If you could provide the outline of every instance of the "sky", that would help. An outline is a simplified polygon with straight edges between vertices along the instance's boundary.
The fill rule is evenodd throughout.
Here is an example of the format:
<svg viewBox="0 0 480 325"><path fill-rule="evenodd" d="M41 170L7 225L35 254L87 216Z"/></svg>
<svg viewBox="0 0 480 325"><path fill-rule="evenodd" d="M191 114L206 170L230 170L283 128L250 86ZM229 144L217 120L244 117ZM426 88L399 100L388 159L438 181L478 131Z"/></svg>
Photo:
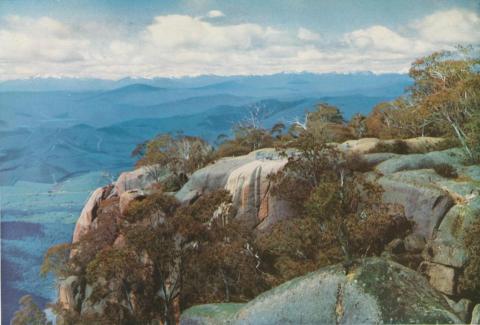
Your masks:
<svg viewBox="0 0 480 325"><path fill-rule="evenodd" d="M473 0L243 0L42 0L0 0L0 81L36 77L63 77L117 79L128 77L176 77L208 74L223 75L247 75L305 71L319 73L330 72L345 73L363 71L371 71L375 73L407 72L412 60L438 50L451 50L456 45L480 45L480 1Z"/></svg>

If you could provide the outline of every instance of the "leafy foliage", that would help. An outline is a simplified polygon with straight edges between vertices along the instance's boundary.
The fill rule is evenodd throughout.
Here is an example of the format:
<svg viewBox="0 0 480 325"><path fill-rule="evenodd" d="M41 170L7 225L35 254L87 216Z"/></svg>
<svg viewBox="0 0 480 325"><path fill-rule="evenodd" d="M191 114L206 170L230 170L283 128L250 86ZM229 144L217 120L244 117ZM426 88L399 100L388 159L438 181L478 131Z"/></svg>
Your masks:
<svg viewBox="0 0 480 325"><path fill-rule="evenodd" d="M213 148L205 141L201 138L179 134L175 137L169 134L162 134L149 141L141 144L136 147L131 155L141 157L137 162L136 167L144 166L151 177L152 177L158 182L164 181L164 188L168 191L177 191L187 182L188 176L196 170L205 166L211 161L213 153Z"/></svg>
<svg viewBox="0 0 480 325"><path fill-rule="evenodd" d="M20 298L19 303L21 305L21 309L18 311L16 311L11 321L11 325L47 325L52 323L48 322L47 321L45 313L37 306L30 295L26 295Z"/></svg>
<svg viewBox="0 0 480 325"><path fill-rule="evenodd" d="M367 133L372 136L383 138L401 138L427 135L432 136L455 137L473 162L479 158L478 145L478 122L480 115L480 71L478 67L480 60L478 54L473 48L459 47L457 51L447 51L437 52L415 61L411 66L410 75L415 82L406 95L388 103L379 104L366 119Z"/></svg>
<svg viewBox="0 0 480 325"><path fill-rule="evenodd" d="M274 276L271 280L275 284L305 273L321 266L350 259L357 256L380 254L387 243L395 238L407 235L413 225L403 216L403 209L397 206L382 203L381 198L382 189L368 181L361 172L369 168L359 157L346 156L331 145L307 131L295 140L295 146L299 151L298 155L290 158L284 169L271 177L274 183L273 194L290 203L298 215L294 218L277 223L269 234L260 234L257 243L264 263L262 267Z"/></svg>
<svg viewBox="0 0 480 325"><path fill-rule="evenodd" d="M45 255L44 260L41 266L40 274L45 277L49 273L53 273L56 278L65 278L72 272L71 267L69 263L69 257L71 248L71 244L67 243L63 243L52 246L48 249Z"/></svg>

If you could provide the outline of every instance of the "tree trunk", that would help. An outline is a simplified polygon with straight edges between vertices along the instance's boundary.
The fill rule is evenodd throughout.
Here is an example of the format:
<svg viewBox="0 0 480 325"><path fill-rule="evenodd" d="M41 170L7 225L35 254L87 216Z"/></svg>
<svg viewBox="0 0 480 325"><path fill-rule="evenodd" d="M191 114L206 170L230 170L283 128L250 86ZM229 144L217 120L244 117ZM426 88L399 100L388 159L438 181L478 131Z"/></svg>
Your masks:
<svg viewBox="0 0 480 325"><path fill-rule="evenodd" d="M225 301L228 302L230 301L230 292L229 288L228 281L224 272L222 270L222 275L225 288Z"/></svg>
<svg viewBox="0 0 480 325"><path fill-rule="evenodd" d="M456 135L462 146L467 153L469 157L469 158L473 160L474 157L472 152L469 147L466 141L465 134L457 124L448 116L447 115L447 119L454 130Z"/></svg>

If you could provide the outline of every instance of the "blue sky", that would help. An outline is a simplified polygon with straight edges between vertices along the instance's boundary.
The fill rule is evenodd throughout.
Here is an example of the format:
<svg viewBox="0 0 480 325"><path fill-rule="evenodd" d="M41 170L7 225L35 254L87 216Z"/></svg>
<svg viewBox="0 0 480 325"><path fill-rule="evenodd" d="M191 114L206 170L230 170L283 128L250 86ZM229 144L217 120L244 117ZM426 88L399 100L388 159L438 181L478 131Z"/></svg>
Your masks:
<svg viewBox="0 0 480 325"><path fill-rule="evenodd" d="M11 79L42 76L96 77L113 79L129 76L151 77L208 74L264 74L285 71L338 72L371 71L378 72L405 72L413 59L439 49L451 49L456 44L480 44L480 2L472 0L355 0L288 0L263 1L217 0L150 1L144 0L0 0L0 79Z"/></svg>

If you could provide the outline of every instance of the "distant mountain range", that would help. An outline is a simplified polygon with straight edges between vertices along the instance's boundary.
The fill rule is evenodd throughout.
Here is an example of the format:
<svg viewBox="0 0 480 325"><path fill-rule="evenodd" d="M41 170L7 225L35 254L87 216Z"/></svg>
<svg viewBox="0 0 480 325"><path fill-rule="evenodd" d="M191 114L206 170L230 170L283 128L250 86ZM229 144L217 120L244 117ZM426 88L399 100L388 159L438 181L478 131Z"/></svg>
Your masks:
<svg viewBox="0 0 480 325"><path fill-rule="evenodd" d="M114 171L131 168L133 162L129 154L136 144L163 132L182 132L203 137L213 142L220 133L229 133L232 126L244 118L251 107L260 107L265 113L263 123L266 128L281 120L287 124L297 117L301 118L319 102L327 102L340 107L347 119L357 112L366 114L378 103L400 95L411 82L407 75L397 74L376 75L371 73L343 74L322 74L300 73L262 76L237 76L231 77L205 76L174 79L135 79L129 78L116 81L92 79L35 79L7 81L0 83L0 184L12 184L19 180L55 183L72 175L99 170Z"/></svg>
<svg viewBox="0 0 480 325"><path fill-rule="evenodd" d="M321 74L307 73L282 73L269 75L251 76L224 76L206 75L194 77L172 78L126 78L118 80L63 78L34 78L18 80L11 80L0 82L0 91L100 91L117 89L126 86L137 85L145 90L147 86L171 89L191 89L200 88L196 90L203 93L211 91L216 92L233 92L239 94L251 96L262 95L281 96L302 94L315 92L314 96L325 95L336 95L355 92L359 94L367 95L363 91L368 90L368 95L373 95L385 94L385 91L392 91L398 95L398 90L403 91L403 87L411 83L410 78L405 74L374 74L369 72L344 74L330 73Z"/></svg>

